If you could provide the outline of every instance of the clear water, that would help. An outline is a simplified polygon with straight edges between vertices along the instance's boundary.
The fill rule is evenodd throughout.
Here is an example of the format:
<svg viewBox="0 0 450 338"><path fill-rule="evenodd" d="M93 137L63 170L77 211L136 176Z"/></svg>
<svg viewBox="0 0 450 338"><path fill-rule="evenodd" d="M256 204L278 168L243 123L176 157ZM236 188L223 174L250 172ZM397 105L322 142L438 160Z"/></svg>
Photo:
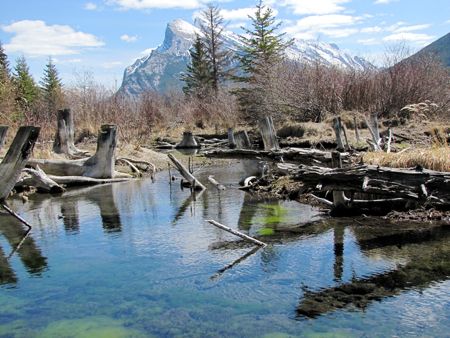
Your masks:
<svg viewBox="0 0 450 338"><path fill-rule="evenodd" d="M236 189L235 182L244 174L235 166L213 169L216 179L229 187L220 193L212 187L193 200L188 189L181 191L177 181L169 186L167 173L158 174L155 183L145 180L71 191L62 196L32 199L25 204L16 200L11 206L33 224L34 228L17 252L13 252L24 232L15 220L0 214L0 337L263 337L354 337L419 336L448 337L450 330L450 232L448 227L392 227L381 222L375 226L362 225L361 221L333 221L325 219L308 224L321 218L319 211L295 202L259 201ZM258 250L208 223L204 219L213 219L256 236L271 245ZM196 173L200 180L206 182L210 169ZM344 293L338 287L348 288Z"/></svg>

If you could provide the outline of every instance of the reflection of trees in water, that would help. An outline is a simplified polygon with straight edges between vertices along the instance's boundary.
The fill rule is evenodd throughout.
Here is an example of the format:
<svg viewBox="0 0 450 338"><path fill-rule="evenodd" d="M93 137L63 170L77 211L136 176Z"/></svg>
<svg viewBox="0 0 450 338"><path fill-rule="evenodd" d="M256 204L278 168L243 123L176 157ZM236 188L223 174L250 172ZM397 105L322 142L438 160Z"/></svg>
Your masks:
<svg viewBox="0 0 450 338"><path fill-rule="evenodd" d="M397 295L404 291L412 288L423 289L436 282L447 280L450 275L450 244L448 240L450 236L450 226L444 226L431 229L419 229L404 231L399 230L396 234L391 228L386 235L380 228L376 229L378 236L371 236L367 227L360 227L356 230L357 236L361 241L360 246L366 250L377 250L377 254L381 252L388 256L393 252L402 252L401 257L407 257L409 262L395 270L358 279L354 278L351 282L316 292L306 291L297 309L298 316L316 317L331 311L351 306L360 309L364 309L374 301ZM395 239L399 241L397 245Z"/></svg>
<svg viewBox="0 0 450 338"><path fill-rule="evenodd" d="M28 230L24 230L21 223L11 216L5 215L0 215L0 232L7 241L12 249L11 253L17 253L21 261L31 275L39 275L47 269L47 258L42 255L41 251L36 244L33 238L29 234ZM13 270L9 264L8 257L6 257L2 249L0 247L0 283L16 283L17 279Z"/></svg>
<svg viewBox="0 0 450 338"><path fill-rule="evenodd" d="M61 212L65 230L68 233L78 233L79 231L79 225L78 206L78 202L75 200L68 200L61 203Z"/></svg>

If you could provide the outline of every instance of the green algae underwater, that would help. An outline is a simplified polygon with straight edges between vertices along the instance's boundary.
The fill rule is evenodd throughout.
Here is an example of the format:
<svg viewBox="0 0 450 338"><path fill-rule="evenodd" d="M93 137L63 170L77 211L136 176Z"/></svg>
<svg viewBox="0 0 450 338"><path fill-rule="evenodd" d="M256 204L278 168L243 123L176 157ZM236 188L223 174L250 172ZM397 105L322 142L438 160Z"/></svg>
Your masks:
<svg viewBox="0 0 450 338"><path fill-rule="evenodd" d="M235 184L244 173L237 165L213 170L215 178L228 187L226 191L218 191L212 186L196 199L191 198L189 190L181 190L177 184L169 185L166 172L157 175L155 183L145 180L74 190L58 197L38 196L25 203L13 201L11 206L34 225L33 230L16 251L24 233L20 225L7 215L0 214L0 337L305 337L422 336L445 337L450 331L450 229L448 225L393 225L381 220L372 224L350 219L335 220L324 217L317 209L296 202L260 200L237 189ZM204 219L213 219L263 240L269 244L266 248L258 249L206 223ZM212 171L199 171L196 176L205 183Z"/></svg>

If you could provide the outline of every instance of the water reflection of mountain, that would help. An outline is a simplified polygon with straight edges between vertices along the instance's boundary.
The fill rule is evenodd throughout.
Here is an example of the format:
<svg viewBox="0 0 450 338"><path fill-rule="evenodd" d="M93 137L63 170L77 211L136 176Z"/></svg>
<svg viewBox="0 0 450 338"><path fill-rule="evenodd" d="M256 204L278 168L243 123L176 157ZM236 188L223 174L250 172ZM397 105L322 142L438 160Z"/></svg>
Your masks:
<svg viewBox="0 0 450 338"><path fill-rule="evenodd" d="M22 263L30 275L39 275L47 269L47 258L43 256L42 252L28 231L24 230L21 223L11 216L2 214L0 217L0 233L7 241L11 249L11 253L7 256L2 248L0 248L0 284L13 284L17 282L17 277L10 264L9 259L12 253L17 253Z"/></svg>
<svg viewBox="0 0 450 338"><path fill-rule="evenodd" d="M297 308L297 314L302 317L315 317L342 308L353 307L359 309L364 309L374 301L397 295L408 289L424 289L436 282L447 280L450 275L450 225L444 225L431 228L420 227L403 229L394 229L381 226L371 229L367 227L356 227L352 229L363 252L367 255L383 255L387 257L399 257L407 259L407 263L398 267L394 270L354 279L348 283L314 292L306 291Z"/></svg>

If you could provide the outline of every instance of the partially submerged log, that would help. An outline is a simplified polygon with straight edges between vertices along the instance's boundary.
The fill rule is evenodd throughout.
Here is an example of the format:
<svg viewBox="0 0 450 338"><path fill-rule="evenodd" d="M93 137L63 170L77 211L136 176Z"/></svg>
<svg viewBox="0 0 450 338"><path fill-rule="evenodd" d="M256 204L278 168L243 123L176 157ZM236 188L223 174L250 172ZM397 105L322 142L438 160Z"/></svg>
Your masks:
<svg viewBox="0 0 450 338"><path fill-rule="evenodd" d="M115 171L115 152L117 141L117 126L113 125L102 125L98 136L96 153L92 156L86 159L72 160L39 160L35 159L28 161L28 164L35 168L38 164L44 172L49 175L62 176L81 176L95 178L113 178L119 176Z"/></svg>
<svg viewBox="0 0 450 338"><path fill-rule="evenodd" d="M195 139L191 131L186 131L184 133L183 131L183 136L182 141L175 146L175 148L184 149L196 148L200 148L200 146Z"/></svg>
<svg viewBox="0 0 450 338"><path fill-rule="evenodd" d="M213 175L212 175L208 176L209 183L210 182L219 190L226 190L226 187L220 183L216 180L215 180Z"/></svg>
<svg viewBox="0 0 450 338"><path fill-rule="evenodd" d="M264 146L264 150L268 151L273 150L279 150L280 148L277 138L275 129L272 117L267 116L260 120L259 123L259 127L263 142Z"/></svg>
<svg viewBox="0 0 450 338"><path fill-rule="evenodd" d="M205 153L206 157L239 159L256 159L279 162L283 161L309 165L323 164L330 166L332 162L331 152L312 149L294 148L288 148L277 151L266 151L247 149L219 150L213 150ZM341 153L341 158L344 163L348 162L350 155L347 153Z"/></svg>
<svg viewBox="0 0 450 338"><path fill-rule="evenodd" d="M214 220L207 220L207 222L219 228L235 235L243 239L259 246L265 247L267 244L247 235L231 228L224 225Z"/></svg>
<svg viewBox="0 0 450 338"><path fill-rule="evenodd" d="M3 203L10 193L21 174L22 169L24 168L30 156L39 134L40 128L31 126L20 127L4 159L0 164L0 203Z"/></svg>
<svg viewBox="0 0 450 338"><path fill-rule="evenodd" d="M173 155L169 153L168 156L169 158L178 170L185 180L189 182L190 186L195 190L195 189L202 190L206 189L206 187L194 177L184 165L176 159Z"/></svg>
<svg viewBox="0 0 450 338"><path fill-rule="evenodd" d="M2 149L6 141L6 137L7 133L9 127L7 126L1 125L0 128L0 150Z"/></svg>
<svg viewBox="0 0 450 338"><path fill-rule="evenodd" d="M53 151L58 154L65 154L71 156L83 155L87 153L80 150L75 146L74 141L74 124L73 117L72 113L70 109L65 109L61 110L58 110L57 117L57 130L53 146Z"/></svg>

